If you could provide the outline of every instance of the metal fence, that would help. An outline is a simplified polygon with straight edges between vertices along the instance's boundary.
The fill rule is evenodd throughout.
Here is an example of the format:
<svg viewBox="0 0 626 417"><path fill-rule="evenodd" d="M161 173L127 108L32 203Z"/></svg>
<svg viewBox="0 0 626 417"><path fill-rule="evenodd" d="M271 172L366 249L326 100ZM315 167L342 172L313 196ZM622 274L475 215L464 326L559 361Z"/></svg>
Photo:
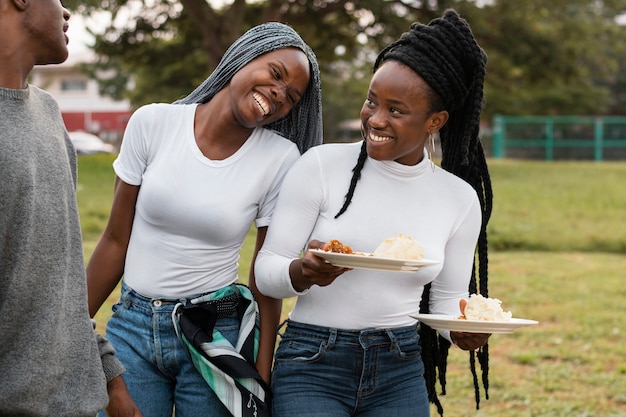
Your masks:
<svg viewBox="0 0 626 417"><path fill-rule="evenodd" d="M495 116L493 120L491 152L493 158L522 158L526 159L563 160L571 159L584 160L626 160L626 117L616 116L597 117L593 116Z"/></svg>

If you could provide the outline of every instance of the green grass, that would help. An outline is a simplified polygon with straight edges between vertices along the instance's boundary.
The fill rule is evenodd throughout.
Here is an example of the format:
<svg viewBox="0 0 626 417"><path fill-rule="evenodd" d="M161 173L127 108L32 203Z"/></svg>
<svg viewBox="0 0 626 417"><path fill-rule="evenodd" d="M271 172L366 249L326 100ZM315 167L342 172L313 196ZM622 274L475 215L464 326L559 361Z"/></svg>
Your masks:
<svg viewBox="0 0 626 417"><path fill-rule="evenodd" d="M454 349L449 359L448 394L442 399L449 416L547 417L552 416L584 417L626 416L626 329L624 318L626 303L626 289L623 284L626 259L621 254L566 252L524 252L495 252L490 257L490 295L503 299L504 308L512 310L515 316L537 319L540 324L509 335L493 335L490 340L490 400L481 402L481 408L477 413L473 408L473 386L467 367L467 354Z"/></svg>
<svg viewBox="0 0 626 417"><path fill-rule="evenodd" d="M86 252L91 253L107 222L110 212L113 193L114 177L112 166L114 156L106 154L96 154L98 155L79 156L79 160L77 194L84 244Z"/></svg>
<svg viewBox="0 0 626 417"><path fill-rule="evenodd" d="M623 218L626 205L626 163L566 162L551 163L526 161L497 161L489 161L494 191L494 209L488 231L491 249L500 250L571 251L626 253L626 223Z"/></svg>
<svg viewBox="0 0 626 417"><path fill-rule="evenodd" d="M494 209L489 228L490 260L490 296L502 299L505 307L517 317L537 319L541 324L507 335L493 335L490 341L490 400L481 399L481 410L475 411L472 380L468 368L468 353L453 349L449 358L447 396L441 397L446 416L549 417L609 417L626 416L626 284L626 225L624 213L626 206L626 163L497 161L490 161L494 193ZM113 189L112 156L86 156L79 159L79 178L78 197L85 242L85 254L88 259L108 216ZM254 238L252 229L241 256L240 275L246 282ZM101 332L118 295L114 292L96 317ZM289 312L294 300L289 298L284 304L284 313Z"/></svg>

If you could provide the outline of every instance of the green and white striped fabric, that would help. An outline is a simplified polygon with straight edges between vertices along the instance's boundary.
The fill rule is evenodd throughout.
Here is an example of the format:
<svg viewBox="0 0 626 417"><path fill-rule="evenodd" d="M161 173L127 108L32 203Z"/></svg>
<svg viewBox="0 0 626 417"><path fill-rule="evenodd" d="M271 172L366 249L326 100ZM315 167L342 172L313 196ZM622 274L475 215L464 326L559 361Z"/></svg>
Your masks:
<svg viewBox="0 0 626 417"><path fill-rule="evenodd" d="M180 303L173 309L172 318L177 334L189 352L196 368L234 417L270 417L271 390L257 372L255 365L259 341L259 330L256 319L258 307L249 288L241 284L234 284L217 291L192 300L184 304ZM219 333L214 327L218 318L219 300L226 298L232 299L233 294L239 294L239 299L236 309L240 322L239 337L235 347Z"/></svg>

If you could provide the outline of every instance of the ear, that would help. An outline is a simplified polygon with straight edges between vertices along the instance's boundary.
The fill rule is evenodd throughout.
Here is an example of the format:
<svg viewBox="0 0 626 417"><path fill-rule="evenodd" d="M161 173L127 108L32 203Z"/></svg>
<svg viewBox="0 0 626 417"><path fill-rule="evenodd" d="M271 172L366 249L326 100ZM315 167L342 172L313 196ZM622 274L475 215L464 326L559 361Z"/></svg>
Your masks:
<svg viewBox="0 0 626 417"><path fill-rule="evenodd" d="M26 10L29 6L30 4L30 0L10 0L18 11L22 11Z"/></svg>
<svg viewBox="0 0 626 417"><path fill-rule="evenodd" d="M429 117L428 125L433 133L440 130L444 126L447 121L449 117L449 114L446 110L434 113Z"/></svg>

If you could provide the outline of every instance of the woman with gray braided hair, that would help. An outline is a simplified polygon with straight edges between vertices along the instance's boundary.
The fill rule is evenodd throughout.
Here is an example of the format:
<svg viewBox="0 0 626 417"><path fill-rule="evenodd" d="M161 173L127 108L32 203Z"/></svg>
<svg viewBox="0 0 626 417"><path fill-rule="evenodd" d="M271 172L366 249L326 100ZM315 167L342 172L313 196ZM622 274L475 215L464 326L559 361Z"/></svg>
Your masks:
<svg viewBox="0 0 626 417"><path fill-rule="evenodd" d="M485 349L489 335L442 331L438 335L410 317L421 312L460 316L459 302L477 289L474 267L477 244L481 293L486 294L487 282L485 231L491 208L491 184L478 134L483 98L486 56L472 35L469 25L452 9L427 25L414 23L409 31L379 54L361 115L363 142L346 144L326 144L309 150L294 165L283 183L272 224L256 263L257 286L262 293L275 298L297 297L276 352L272 380L274 417L353 416L430 416L430 399L444 413L435 393L436 366L445 373L445 354L451 342L463 350ZM422 243L424 258L439 261L436 265L409 272L336 267L310 250L325 249L331 240L338 240L356 251L373 252L388 236L407 235ZM432 163L432 141L437 132L442 140L442 168Z"/></svg>
<svg viewBox="0 0 626 417"><path fill-rule="evenodd" d="M320 71L313 51L290 26L274 22L255 26L233 43L206 81L186 97L174 103L149 104L138 109L129 120L119 155L113 164L116 177L111 216L87 266L90 315L94 315L122 278L121 296L107 325L107 334L127 372L124 381L143 416L180 416L267 416L270 401L269 380L282 301L258 294L252 267L248 287L237 283L239 252L253 222L258 229L255 254L263 243L283 177L302 152L322 142Z"/></svg>

